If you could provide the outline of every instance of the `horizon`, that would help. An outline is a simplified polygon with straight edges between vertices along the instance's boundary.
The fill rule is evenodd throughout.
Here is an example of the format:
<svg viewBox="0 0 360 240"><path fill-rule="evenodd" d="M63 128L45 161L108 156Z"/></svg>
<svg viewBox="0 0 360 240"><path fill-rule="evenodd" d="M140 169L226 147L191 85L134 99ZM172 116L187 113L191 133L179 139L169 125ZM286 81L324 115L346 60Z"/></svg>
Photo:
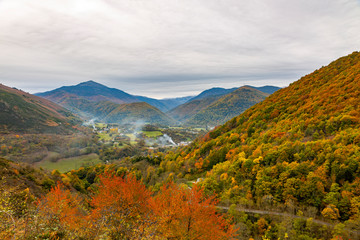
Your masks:
<svg viewBox="0 0 360 240"><path fill-rule="evenodd" d="M99 82L93 80L89 80L87 81L82 82L72 85L62 86L58 88L52 89L48 91L32 93L30 93L35 95L48 92L64 87L71 87L90 82L102 85L108 88L115 89L122 91L124 90L120 89L110 86L108 86ZM223 88L215 86L207 89L204 89L198 93L194 95L183 96L170 98L153 98L157 100L162 100L178 98L190 97L194 97L205 91L216 88ZM282 87L271 85L256 86L248 85L243 85L241 86L236 86L228 88L225 88L223 89L239 88L246 86L253 87L272 87L285 88L283 87ZM149 96L145 96L133 94L129 92L124 91L124 92L134 96L136 97L139 96L143 97L147 97L151 98ZM19 89L15 87L15 88L19 90L24 91L23 89ZM11 87L13 86L9 86L7 87Z"/></svg>
<svg viewBox="0 0 360 240"><path fill-rule="evenodd" d="M120 2L109 0L94 0L90 2L85 0L56 0L52 1L0 0L0 82L8 86L15 87L30 93L43 92L93 79L97 82L132 94L159 99L196 95L202 91L214 87L230 88L244 85L261 86L270 85L284 87L306 75L339 58L360 50L360 32L356 30L360 24L360 0L329 0L290 2L282 0L249 2L208 0L192 1L141 0Z"/></svg>

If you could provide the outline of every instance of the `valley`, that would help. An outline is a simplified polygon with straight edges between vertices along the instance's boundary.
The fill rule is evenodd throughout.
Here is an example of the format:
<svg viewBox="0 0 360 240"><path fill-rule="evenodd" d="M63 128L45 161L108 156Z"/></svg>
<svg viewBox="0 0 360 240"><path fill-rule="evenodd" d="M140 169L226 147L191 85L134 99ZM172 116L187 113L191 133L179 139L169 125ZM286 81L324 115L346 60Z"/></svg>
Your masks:
<svg viewBox="0 0 360 240"><path fill-rule="evenodd" d="M46 99L3 86L0 93L2 110L0 144L1 165L4 178L0 179L1 201L17 203L2 205L24 228L27 216L33 225L27 233L11 230L11 222L2 219L2 236L41 236L45 238L51 234L78 239L97 238L97 231L104 237L114 233L115 239L126 237L136 239L146 233L168 238L180 239L188 233L210 237L205 227L212 227L220 239L357 239L359 235L360 205L360 114L359 104L360 98L360 52L355 52L309 74L285 88L270 87L258 88L248 86L232 89L211 88L193 97L168 99L168 108L160 107L161 101L132 95L91 81L37 95ZM56 198L66 203L59 212ZM184 222L194 227L194 232L184 229ZM43 205L33 205L36 198ZM173 217L179 221L163 221ZM19 204L25 208L20 211L16 208ZM102 221L107 218L110 228ZM57 216L56 221L51 218L53 213ZM163 209L174 213L169 215ZM47 227L38 231L39 226ZM142 232L132 231L139 228Z"/></svg>

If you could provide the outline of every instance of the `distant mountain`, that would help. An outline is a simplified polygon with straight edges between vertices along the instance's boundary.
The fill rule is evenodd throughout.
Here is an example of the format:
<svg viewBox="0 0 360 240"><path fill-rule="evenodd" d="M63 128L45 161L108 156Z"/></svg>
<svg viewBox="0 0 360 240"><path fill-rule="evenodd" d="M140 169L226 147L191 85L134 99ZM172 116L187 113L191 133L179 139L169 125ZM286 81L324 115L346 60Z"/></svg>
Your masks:
<svg viewBox="0 0 360 240"><path fill-rule="evenodd" d="M167 108L167 110L170 110L180 105L185 103L195 96L187 96L185 97L172 98L160 99L159 101L164 104ZM159 109L161 110L160 107Z"/></svg>
<svg viewBox="0 0 360 240"><path fill-rule="evenodd" d="M282 89L281 88L274 86L268 86L256 87L248 85L244 85L248 87L254 88L260 91L268 94L272 94L278 90Z"/></svg>
<svg viewBox="0 0 360 240"><path fill-rule="evenodd" d="M239 89L237 88L226 89L222 88L212 88L202 92L198 95L192 98L187 102L167 112L168 115L172 117L176 120L182 122L190 121L188 123L191 125L217 125L225 122L235 115L229 113L233 112L239 114L251 105L249 99L249 104L245 103L243 99L238 95L241 92L237 92L235 95L231 95L220 102L215 106L205 111L210 106L221 99L221 98L230 94ZM248 86L244 86L252 89L256 89L264 93L271 94L276 91L280 89L280 88L273 86L256 87ZM218 109L226 106L226 101L230 101L227 111ZM212 114L212 120L204 116L205 115ZM235 105L236 99L240 102ZM243 105L248 107L245 108L241 107L242 103ZM216 113L217 110L221 111L221 113ZM256 101L251 104L258 103ZM197 114L199 114L197 117L194 117ZM206 121L210 121L206 124L205 123ZM191 117L193 120L189 120ZM203 111L205 112L200 114Z"/></svg>
<svg viewBox="0 0 360 240"><path fill-rule="evenodd" d="M54 90L42 93L37 93L36 95L50 100L63 106L68 107L64 103L70 104L66 98L70 98L70 100L76 98L80 98L96 102L104 101L108 101L120 104L138 102L145 102L163 111L167 111L187 101L190 97L167 99L160 100L146 97L142 96L137 96L129 94L121 90L114 88L110 88L104 85L98 83L91 80L91 81L84 82L74 86L64 86Z"/></svg>
<svg viewBox="0 0 360 240"><path fill-rule="evenodd" d="M169 107L160 100L155 99L142 96L136 96L136 97L138 101L136 102L145 102L157 108L162 111L168 111L169 109Z"/></svg>
<svg viewBox="0 0 360 240"><path fill-rule="evenodd" d="M67 97L62 102L68 109L78 114L84 118L90 119L95 118L104 122L111 123L130 123L138 121L141 121L145 123L156 124L170 125L174 124L174 120L169 117L161 111L155 107L148 104L144 102L140 102L124 104L119 104L108 101L103 101L97 102L91 101L71 95Z"/></svg>
<svg viewBox="0 0 360 240"><path fill-rule="evenodd" d="M224 89L226 88L220 88L216 87L218 88L213 88L206 90L202 92L198 95L190 99L188 102L195 100L197 100L212 96L221 96L225 95L234 91L239 88Z"/></svg>
<svg viewBox="0 0 360 240"><path fill-rule="evenodd" d="M234 117L240 114L252 106L264 100L269 94L260 91L251 87L244 86L226 95L215 101L210 105L196 114L184 123L187 125L203 127L204 126L216 126L224 123Z"/></svg>
<svg viewBox="0 0 360 240"><path fill-rule="evenodd" d="M60 100L64 101L67 96L71 95L84 98L84 99L97 102L102 101L109 101L120 104L127 103L136 102L140 101L136 97L118 89L112 88L107 87L101 84L97 83L93 81L87 81L74 86L65 86L51 91L35 94L38 96L43 97L50 100L55 102L61 104Z"/></svg>
<svg viewBox="0 0 360 240"><path fill-rule="evenodd" d="M167 112L167 114L176 120L182 122L184 122L202 110L205 109L213 103L222 97L222 95L217 95L213 96L209 96L202 98L189 101Z"/></svg>
<svg viewBox="0 0 360 240"><path fill-rule="evenodd" d="M166 125L170 125L174 124L174 120L169 117L158 109L145 102L138 102L136 103L122 104L118 106L107 115L104 119L106 122L117 123L130 123L138 121L141 121L145 123L158 124Z"/></svg>
<svg viewBox="0 0 360 240"><path fill-rule="evenodd" d="M0 132L8 132L41 133L69 133L73 131L72 126L81 122L72 113L60 106L50 101L16 89L5 86L0 84Z"/></svg>
<svg viewBox="0 0 360 240"><path fill-rule="evenodd" d="M224 88L213 88L205 90L198 95L189 99L184 103L174 108L167 112L167 114L176 120L182 122L184 122L193 116L197 113L211 105L214 102L222 97L222 96L232 92L236 90L237 88L226 89Z"/></svg>

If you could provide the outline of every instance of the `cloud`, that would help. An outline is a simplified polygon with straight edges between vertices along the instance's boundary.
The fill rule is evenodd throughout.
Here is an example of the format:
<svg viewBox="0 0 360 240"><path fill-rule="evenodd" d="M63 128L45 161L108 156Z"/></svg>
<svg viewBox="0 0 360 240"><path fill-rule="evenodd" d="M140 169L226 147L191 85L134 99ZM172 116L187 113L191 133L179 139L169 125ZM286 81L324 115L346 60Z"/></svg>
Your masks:
<svg viewBox="0 0 360 240"><path fill-rule="evenodd" d="M325 0L313 1L259 0L249 1L227 0L183 0L179 1L159 0L55 0L51 1L1 0L0 6L0 82L32 92L42 91L65 85L76 84L90 79L137 94L160 98L193 94L209 86L219 86L228 87L239 86L243 83L257 85L273 84L283 86L335 59L359 49L360 2L356 0Z"/></svg>

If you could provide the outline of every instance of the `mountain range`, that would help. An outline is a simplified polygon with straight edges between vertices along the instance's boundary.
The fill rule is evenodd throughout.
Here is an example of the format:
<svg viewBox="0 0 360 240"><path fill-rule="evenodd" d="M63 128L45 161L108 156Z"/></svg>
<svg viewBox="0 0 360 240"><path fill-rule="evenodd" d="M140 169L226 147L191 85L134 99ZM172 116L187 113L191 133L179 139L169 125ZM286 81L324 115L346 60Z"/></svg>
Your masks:
<svg viewBox="0 0 360 240"><path fill-rule="evenodd" d="M161 110L162 111L166 111L179 105L187 101L190 97L185 97L179 98L158 100L156 99L140 96L131 95L121 90L114 88L110 88L91 80L90 81L84 82L74 86L64 86L51 91L35 94L38 96L43 97L64 106L63 101L66 101L69 97L73 99L76 98L89 100L94 102L107 101L119 104L139 102L145 102Z"/></svg>
<svg viewBox="0 0 360 240"><path fill-rule="evenodd" d="M221 88L214 88L206 90L191 99L187 102L169 111L168 115L188 126L215 126L224 123L231 118L238 115L256 103L265 99L265 97L280 89L280 88L272 86L257 87L245 86L244 87L227 89Z"/></svg>
<svg viewBox="0 0 360 240"><path fill-rule="evenodd" d="M68 86L42 93L38 93L37 95L53 101L58 104L85 118L96 118L102 121L111 122L126 123L139 120L149 123L167 125L182 124L201 127L209 125L213 126L224 122L231 117L240 113L253 104L264 99L252 96L248 94L247 97L254 99L245 100L241 95L246 93L241 91L234 91L238 88L227 89L221 88L214 88L206 90L194 97L187 97L159 100L141 96L135 96L114 88L110 88L93 81L87 81L74 86ZM220 110L215 107L207 108L224 96L232 93L231 101L226 107L226 99L216 105L223 108L222 112L213 114L210 112ZM265 87L268 91L280 89L276 87L267 86ZM194 118L194 120L186 122L200 112L205 111L202 115ZM250 91L258 91L252 87L246 87ZM216 115L216 119L211 119L210 116ZM235 103L238 99L240 101Z"/></svg>
<svg viewBox="0 0 360 240"><path fill-rule="evenodd" d="M244 86L233 91L223 96L205 108L198 112L185 122L186 125L193 126L216 126L224 123L234 117L240 114L252 106L264 100L269 94L260 91L251 87Z"/></svg>

